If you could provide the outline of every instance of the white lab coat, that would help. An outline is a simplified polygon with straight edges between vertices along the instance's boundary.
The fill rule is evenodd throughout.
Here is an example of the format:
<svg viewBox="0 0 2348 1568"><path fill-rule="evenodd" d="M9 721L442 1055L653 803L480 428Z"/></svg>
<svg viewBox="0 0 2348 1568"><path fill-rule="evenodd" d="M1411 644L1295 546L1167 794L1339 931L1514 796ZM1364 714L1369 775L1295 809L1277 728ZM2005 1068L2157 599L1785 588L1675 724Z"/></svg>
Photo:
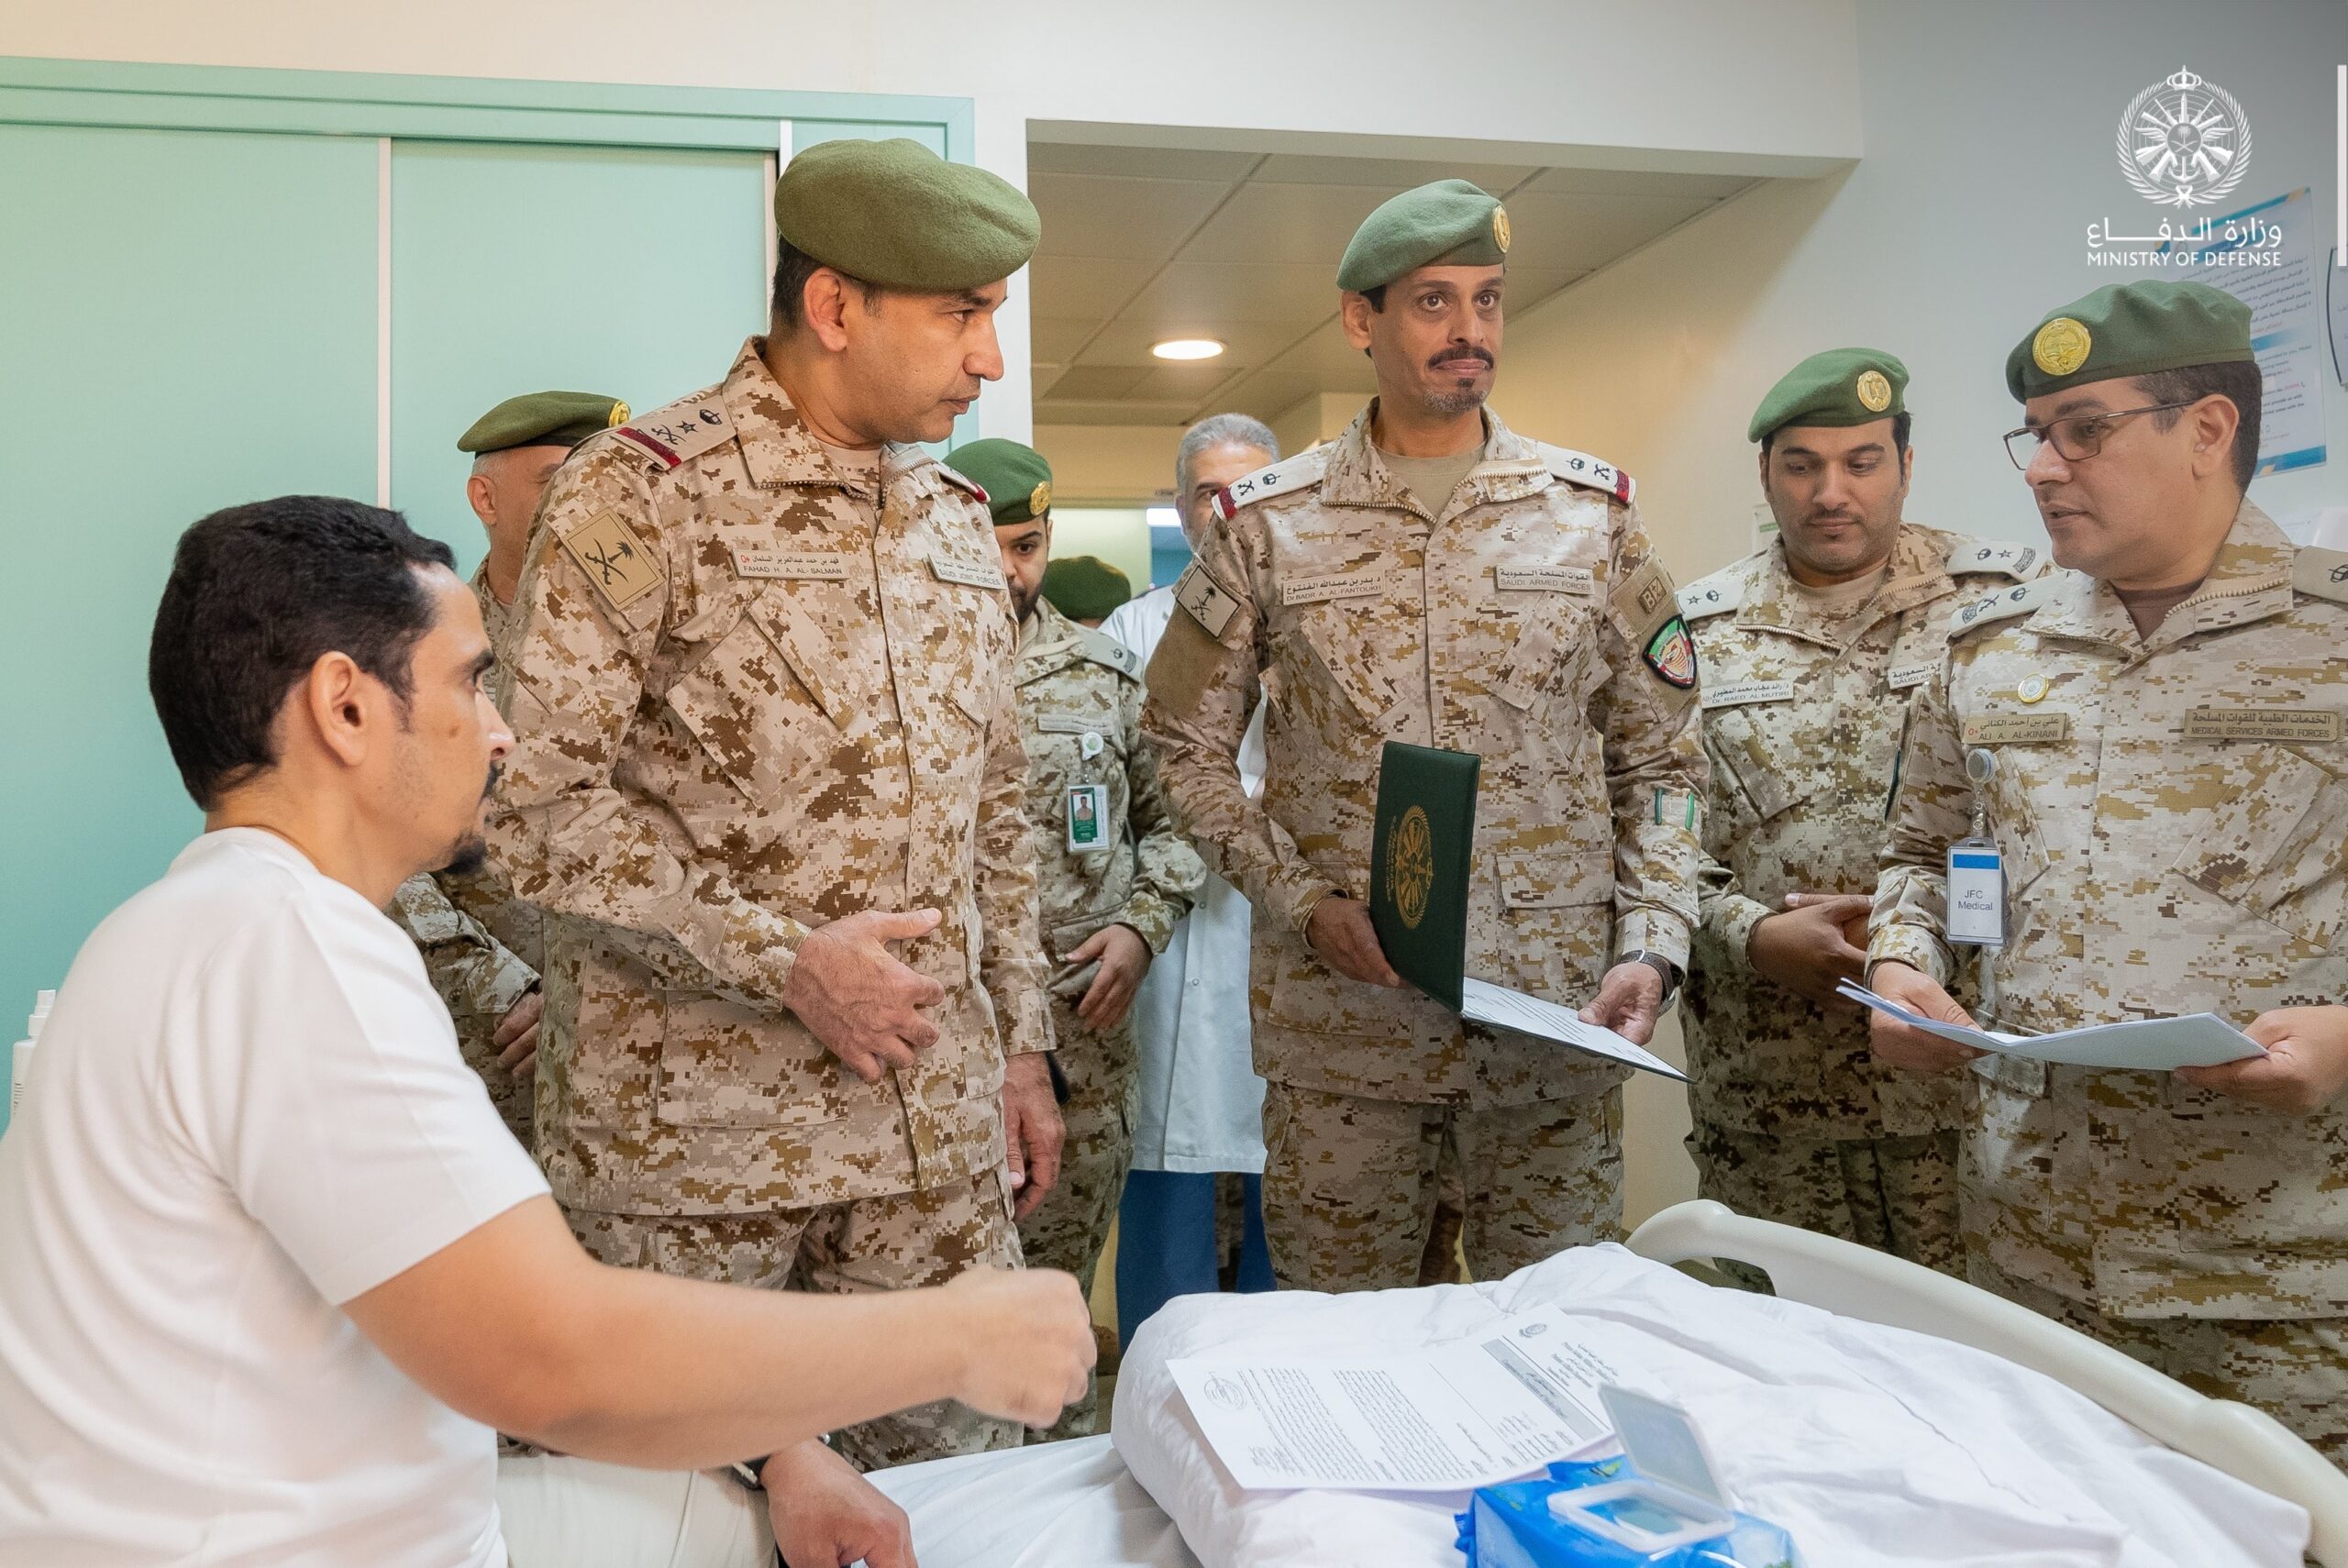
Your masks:
<svg viewBox="0 0 2348 1568"><path fill-rule="evenodd" d="M1252 1070L1248 983L1251 910L1240 891L1211 871L1193 906L1142 982L1134 1008L1139 1059L1139 1116L1134 1130L1133 1168L1192 1173L1261 1172L1266 1162L1260 1118L1265 1084ZM1172 589L1160 587L1116 609L1101 628L1147 661L1175 611ZM1259 703L1242 743L1238 764L1247 793L1260 793L1264 773L1263 706Z"/></svg>

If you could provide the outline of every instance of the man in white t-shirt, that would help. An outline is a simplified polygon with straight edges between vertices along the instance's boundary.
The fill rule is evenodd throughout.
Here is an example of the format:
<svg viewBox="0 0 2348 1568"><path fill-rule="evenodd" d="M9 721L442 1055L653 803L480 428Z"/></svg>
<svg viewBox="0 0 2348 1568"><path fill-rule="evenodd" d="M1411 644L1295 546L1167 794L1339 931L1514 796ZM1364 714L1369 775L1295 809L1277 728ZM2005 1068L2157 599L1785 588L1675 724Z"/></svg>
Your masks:
<svg viewBox="0 0 2348 1568"><path fill-rule="evenodd" d="M380 910L408 876L478 858L487 789L512 738L480 685L492 661L477 608L440 544L415 536L396 514L345 501L295 496L217 513L183 536L152 635L149 681L175 760L207 832L89 938L61 990L20 1113L0 1149L0 1564L366 1564L369 1568L771 1563L774 1540L792 1566L912 1563L903 1517L817 1441L829 1429L947 1397L999 1418L1047 1425L1084 1386L1092 1344L1085 1306L1069 1275L974 1271L943 1288L837 1298L714 1286L591 1262L469 1070L415 950ZM497 1463L493 1428L573 1455ZM763 1479L770 1507L719 1473L732 1463Z"/></svg>

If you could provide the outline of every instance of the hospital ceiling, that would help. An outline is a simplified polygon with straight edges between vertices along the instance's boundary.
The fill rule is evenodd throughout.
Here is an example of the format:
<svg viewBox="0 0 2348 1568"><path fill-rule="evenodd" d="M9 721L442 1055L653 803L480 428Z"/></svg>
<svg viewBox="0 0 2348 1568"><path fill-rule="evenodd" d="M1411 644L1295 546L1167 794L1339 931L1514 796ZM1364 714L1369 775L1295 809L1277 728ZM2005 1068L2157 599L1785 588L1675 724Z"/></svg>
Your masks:
<svg viewBox="0 0 2348 1568"><path fill-rule="evenodd" d="M1750 186L1744 177L1038 143L1029 147L1029 190L1043 216L1043 239L1030 272L1035 421L1039 425L1177 425L1227 408L1269 419L1316 392L1368 393L1373 384L1367 359L1346 346L1337 322L1335 265L1360 219L1391 194L1437 178L1466 177L1503 198L1512 224L1509 307L1513 315ZM1151 345L1168 338L1222 340L1226 351L1211 360L1176 364L1152 357Z"/></svg>

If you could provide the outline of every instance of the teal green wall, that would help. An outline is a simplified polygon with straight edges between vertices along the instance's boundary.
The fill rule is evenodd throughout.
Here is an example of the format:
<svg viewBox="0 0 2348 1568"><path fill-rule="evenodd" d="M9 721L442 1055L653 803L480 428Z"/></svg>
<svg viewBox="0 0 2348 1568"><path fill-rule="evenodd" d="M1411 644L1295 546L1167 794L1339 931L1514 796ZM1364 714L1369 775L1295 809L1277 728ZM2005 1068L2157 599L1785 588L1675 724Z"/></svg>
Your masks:
<svg viewBox="0 0 2348 1568"><path fill-rule="evenodd" d="M722 379L741 339L763 327L766 188L762 158L748 153L400 141L392 161L392 501L417 527L450 542L470 574L486 541L462 494L471 459L454 449L457 437L482 413L508 395L550 388L611 393L644 412Z"/></svg>
<svg viewBox="0 0 2348 1568"><path fill-rule="evenodd" d="M174 538L192 520L226 504L296 491L377 496L380 138L391 138L390 493L420 526L451 542L469 570L484 545L461 495L466 462L452 444L478 412L512 392L558 385L612 392L643 409L716 380L763 315L767 157L785 119L797 149L836 137L907 135L958 160L972 156L969 100L616 86L0 59L0 548L13 592L0 637L10 675L0 695L0 1041L13 1038L36 988L56 985L95 921L161 871L200 825L173 773L145 690L145 643Z"/></svg>
<svg viewBox="0 0 2348 1568"><path fill-rule="evenodd" d="M7 314L0 376L0 521L12 609L0 622L0 658L8 671L0 750L0 812L8 823L0 862L0 1023L14 1039L37 988L56 986L93 923L161 870L200 824L172 770L146 690L146 638L174 539L191 520L224 505L280 492L374 493L375 144L338 138L0 125L0 296Z"/></svg>

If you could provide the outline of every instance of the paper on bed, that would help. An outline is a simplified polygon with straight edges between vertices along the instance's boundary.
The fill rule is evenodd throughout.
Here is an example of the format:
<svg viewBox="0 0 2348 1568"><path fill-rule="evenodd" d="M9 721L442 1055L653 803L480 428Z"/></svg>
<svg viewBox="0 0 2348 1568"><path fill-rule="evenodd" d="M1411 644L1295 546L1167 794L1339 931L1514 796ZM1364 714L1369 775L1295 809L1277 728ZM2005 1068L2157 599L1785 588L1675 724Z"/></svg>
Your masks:
<svg viewBox="0 0 2348 1568"><path fill-rule="evenodd" d="M1462 1016L1470 1021L1512 1030L1560 1043L1577 1050L1617 1061L1685 1083L1688 1075L1612 1030L1582 1021L1575 1011L1560 1005L1473 977L1464 979Z"/></svg>
<svg viewBox="0 0 2348 1568"><path fill-rule="evenodd" d="M2214 1066L2265 1055L2265 1048L2212 1013L2136 1020L2032 1035L2021 1035L1969 1028L1930 1019L1846 979L1838 988L1842 996L1939 1037L1986 1051L2060 1065L2165 1071L2183 1066Z"/></svg>
<svg viewBox="0 0 2348 1568"><path fill-rule="evenodd" d="M1324 1360L1295 1355L1180 1358L1166 1364L1205 1438L1235 1481L1248 1489L1314 1488L1453 1492L1523 1477L1605 1439L1610 1431L1596 1396L1613 1370L1578 1346L1561 1310L1552 1308L1513 1317L1460 1341L1395 1355Z"/></svg>

